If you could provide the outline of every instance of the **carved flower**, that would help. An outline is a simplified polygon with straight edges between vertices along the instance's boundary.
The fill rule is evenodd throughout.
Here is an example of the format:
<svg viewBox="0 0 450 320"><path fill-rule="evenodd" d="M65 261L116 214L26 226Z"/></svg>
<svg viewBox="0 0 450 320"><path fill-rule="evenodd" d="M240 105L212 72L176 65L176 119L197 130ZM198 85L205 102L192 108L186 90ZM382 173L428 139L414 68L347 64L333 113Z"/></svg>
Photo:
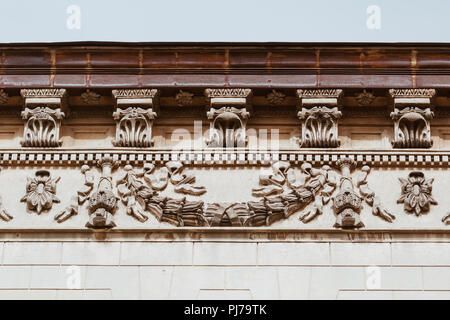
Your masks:
<svg viewBox="0 0 450 320"><path fill-rule="evenodd" d="M8 101L9 97L7 93L2 89L0 89L0 104L4 104Z"/></svg>
<svg viewBox="0 0 450 320"><path fill-rule="evenodd" d="M28 209L35 211L39 214L44 210L51 209L53 202L59 203L60 201L56 196L56 185L60 178L60 177L53 179L51 176L49 171L45 170L40 170L36 172L34 177L27 177L26 194L21 200L21 202L27 202Z"/></svg>
<svg viewBox="0 0 450 320"><path fill-rule="evenodd" d="M98 104L101 96L97 93L89 90L88 88L82 95L81 93L81 98L85 104L89 104L91 103Z"/></svg>
<svg viewBox="0 0 450 320"><path fill-rule="evenodd" d="M358 105L363 106L367 106L371 104L374 101L375 97L371 92L367 92L364 88L363 92L357 95L356 98Z"/></svg>
<svg viewBox="0 0 450 320"><path fill-rule="evenodd" d="M275 105L279 105L283 103L285 99L285 95L282 93L275 90L271 90L273 91L266 96L268 97L266 97L270 104Z"/></svg>
<svg viewBox="0 0 450 320"><path fill-rule="evenodd" d="M192 104L194 94L180 90L175 97L176 103L177 101L178 106L184 106Z"/></svg>
<svg viewBox="0 0 450 320"><path fill-rule="evenodd" d="M424 174L420 172L415 171L410 173L407 179L399 178L402 185L402 193L401 197L397 201L397 203L404 203L404 207L407 212L413 213L417 216L428 211L430 204L436 205L437 201L431 196L432 188L433 178L429 179L425 179Z"/></svg>

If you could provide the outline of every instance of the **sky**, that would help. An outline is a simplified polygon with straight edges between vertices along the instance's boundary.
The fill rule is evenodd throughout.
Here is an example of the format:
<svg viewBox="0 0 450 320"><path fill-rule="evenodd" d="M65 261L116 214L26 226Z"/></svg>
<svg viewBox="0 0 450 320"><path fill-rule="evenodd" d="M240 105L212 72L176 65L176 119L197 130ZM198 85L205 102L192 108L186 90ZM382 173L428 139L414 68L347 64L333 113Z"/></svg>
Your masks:
<svg viewBox="0 0 450 320"><path fill-rule="evenodd" d="M62 0L0 0L0 42L52 42L75 41L119 41L142 42L319 42L450 42L450 0L256 0Z"/></svg>

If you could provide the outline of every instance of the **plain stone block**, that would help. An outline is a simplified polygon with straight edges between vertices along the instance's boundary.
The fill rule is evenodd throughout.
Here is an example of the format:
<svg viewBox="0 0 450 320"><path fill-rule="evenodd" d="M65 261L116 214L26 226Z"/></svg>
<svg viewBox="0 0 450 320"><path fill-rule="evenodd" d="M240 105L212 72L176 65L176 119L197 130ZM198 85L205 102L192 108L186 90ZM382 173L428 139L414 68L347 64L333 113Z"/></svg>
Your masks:
<svg viewBox="0 0 450 320"><path fill-rule="evenodd" d="M392 265L415 265L420 266L424 265L429 266L438 266L443 265L450 266L450 243L392 243Z"/></svg>
<svg viewBox="0 0 450 320"><path fill-rule="evenodd" d="M173 272L169 298L172 299L197 299L201 289L217 289L221 290L225 289L225 272L223 267L205 267L195 266L189 267L181 266L179 267L174 267Z"/></svg>
<svg viewBox="0 0 450 320"><path fill-rule="evenodd" d="M234 243L212 242L194 242L193 264L196 265L256 265L256 261L257 247L256 243Z"/></svg>
<svg viewBox="0 0 450 320"><path fill-rule="evenodd" d="M192 265L192 242L170 242L168 243L164 242L122 242L120 264L123 265Z"/></svg>
<svg viewBox="0 0 450 320"><path fill-rule="evenodd" d="M85 289L98 289L111 290L112 299L139 299L139 267L121 266L122 267L113 266L86 266L86 272Z"/></svg>
<svg viewBox="0 0 450 320"><path fill-rule="evenodd" d="M338 300L391 300L393 299L393 295L392 291L379 291L371 290L369 291L339 291L338 298Z"/></svg>
<svg viewBox="0 0 450 320"><path fill-rule="evenodd" d="M310 276L311 278L311 267L277 267L278 274L280 295L280 299L308 299Z"/></svg>
<svg viewBox="0 0 450 320"><path fill-rule="evenodd" d="M10 264L27 265L31 264L54 265L59 265L61 262L61 254L62 242L6 242L4 246L3 264Z"/></svg>
<svg viewBox="0 0 450 320"><path fill-rule="evenodd" d="M84 290L80 289L75 289L77 290L71 289L73 290L56 290L56 299L59 300L83 300Z"/></svg>
<svg viewBox="0 0 450 320"><path fill-rule="evenodd" d="M170 287L173 271L173 267L145 266L139 267L140 277L140 295L142 299L168 299L170 291Z"/></svg>
<svg viewBox="0 0 450 320"><path fill-rule="evenodd" d="M30 289L32 290L28 290L27 294L24 299L35 300L55 300L57 296L57 290L38 289L36 290Z"/></svg>
<svg viewBox="0 0 450 320"><path fill-rule="evenodd" d="M279 299L279 291L277 269L274 267L227 267L225 270L226 289L249 289L253 299Z"/></svg>
<svg viewBox="0 0 450 320"><path fill-rule="evenodd" d="M0 266L0 288L29 288L31 276L31 266Z"/></svg>
<svg viewBox="0 0 450 320"><path fill-rule="evenodd" d="M337 299L339 290L365 290L366 286L366 280L365 269L362 267L312 267L311 272L310 287L308 299Z"/></svg>
<svg viewBox="0 0 450 320"><path fill-rule="evenodd" d="M243 290L239 289L235 290L224 290L204 289L200 289L200 291L198 297L199 300L251 300L252 296L250 290Z"/></svg>
<svg viewBox="0 0 450 320"><path fill-rule="evenodd" d="M76 267L66 266L32 266L31 275L30 288L67 289L79 289L84 288L86 270L85 267L75 266ZM71 286L78 286L79 283L79 288L75 288Z"/></svg>
<svg viewBox="0 0 450 320"><path fill-rule="evenodd" d="M329 256L329 243L258 243L258 265L329 265L330 261Z"/></svg>
<svg viewBox="0 0 450 320"><path fill-rule="evenodd" d="M423 277L423 285L425 290L450 290L450 267L422 267Z"/></svg>
<svg viewBox="0 0 450 320"><path fill-rule="evenodd" d="M387 265L391 265L391 256L389 243L330 243L331 261L331 265L366 266L375 265L373 266Z"/></svg>
<svg viewBox="0 0 450 320"><path fill-rule="evenodd" d="M64 242L62 245L62 264L79 265L118 265L120 261L120 242Z"/></svg>
<svg viewBox="0 0 450 320"><path fill-rule="evenodd" d="M0 289L0 300L21 300L28 299L29 294L28 289L15 289L17 290L11 289Z"/></svg>
<svg viewBox="0 0 450 320"><path fill-rule="evenodd" d="M398 300L449 300L450 298L450 291L437 291L431 290L433 291L393 291L393 299Z"/></svg>
<svg viewBox="0 0 450 320"><path fill-rule="evenodd" d="M380 267L380 289L405 290L422 289L423 286L422 281L422 269L419 267ZM368 275L367 271L365 275ZM374 276L373 272L371 275Z"/></svg>
<svg viewBox="0 0 450 320"><path fill-rule="evenodd" d="M94 290L88 289L90 290L84 290L83 293L83 300L110 300L113 298L111 290L104 290L102 289L98 290Z"/></svg>

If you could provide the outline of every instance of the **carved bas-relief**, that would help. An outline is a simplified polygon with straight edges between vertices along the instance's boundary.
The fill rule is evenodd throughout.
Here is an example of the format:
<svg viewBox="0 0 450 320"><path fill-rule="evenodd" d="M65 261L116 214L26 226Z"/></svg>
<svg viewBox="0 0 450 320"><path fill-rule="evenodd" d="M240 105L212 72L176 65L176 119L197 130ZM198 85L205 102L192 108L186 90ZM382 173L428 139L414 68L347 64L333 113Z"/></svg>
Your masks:
<svg viewBox="0 0 450 320"><path fill-rule="evenodd" d="M431 196L432 190L432 184L435 178L426 179L423 172L414 171L409 174L407 179L399 178L402 185L401 192L401 197L397 201L397 203L404 203L404 208L407 213L413 213L417 216L428 212L430 208L430 204L438 205L437 201Z"/></svg>
<svg viewBox="0 0 450 320"><path fill-rule="evenodd" d="M135 147L142 148L153 146L152 131L153 121L157 115L156 111L158 107L158 101L159 91L156 89L148 89L128 90L123 89L112 91L113 95L116 100L117 108L113 114L114 120L117 120L116 129L116 136L112 144L117 147Z"/></svg>
<svg viewBox="0 0 450 320"><path fill-rule="evenodd" d="M113 220L113 216L117 208L117 200L121 200L126 205L126 213L142 223L148 220L147 212L151 213L161 222L167 222L177 226L199 226L208 225L203 215L203 201L189 201L185 198L177 199L161 196L159 192L165 190L170 181L174 186L174 191L183 194L200 195L206 192L205 187L194 185L196 177L183 173L183 163L175 161L169 161L157 171L153 164L146 163L142 170L135 169L130 165L124 165L124 172L116 182L119 197L116 197L111 175L112 170L117 164L109 157L105 157L98 162L103 171L95 192L94 186L95 179L88 165L82 165L82 172L85 177L85 184L72 199L70 205L62 212L55 216L55 220L60 223L79 213L79 207L88 200L87 208L90 218L86 226L90 228L111 228L116 226Z"/></svg>
<svg viewBox="0 0 450 320"><path fill-rule="evenodd" d="M207 116L210 121L210 136L206 143L208 147L245 147L247 143L246 128L246 124L250 114L250 101L252 92L251 89L206 89L205 94L209 100L210 106Z"/></svg>
<svg viewBox="0 0 450 320"><path fill-rule="evenodd" d="M1 195L0 198L0 219L7 222L13 219L13 218L6 210L3 205L3 199ZM0 170L1 172L1 167Z"/></svg>
<svg viewBox="0 0 450 320"><path fill-rule="evenodd" d="M142 171L135 171L128 167L128 170L124 177L118 181L119 189L122 199L127 205L127 213L133 216L143 223L147 218L143 211L148 211L160 222L166 222L176 226L205 226L209 225L203 216L203 201L189 201L184 197L180 199L175 199L160 195L159 192L165 190L170 181L174 186L174 191L178 193L196 195L200 195L206 192L205 187L193 185L195 181L195 177L191 175L183 174L183 163L176 161L170 161L157 171L153 164L145 164ZM142 176L144 181L137 179Z"/></svg>
<svg viewBox="0 0 450 320"><path fill-rule="evenodd" d="M22 113L22 119L25 120L24 131L24 135L21 144L24 147L60 147L62 143L59 137L61 122L65 115L61 110L62 106L62 99L66 93L66 89L22 89L20 94L24 97L25 107Z"/></svg>
<svg viewBox="0 0 450 320"><path fill-rule="evenodd" d="M430 120L435 116L431 109L431 99L435 94L435 89L392 89L388 91L394 99L394 110L391 114L391 117L394 121L394 139L392 142L393 148L430 148L433 143L431 139L430 124Z"/></svg>
<svg viewBox="0 0 450 320"><path fill-rule="evenodd" d="M56 196L56 185L60 178L61 177L52 178L50 172L46 170L39 170L35 172L34 177L27 177L26 192L25 196L21 200L21 202L26 202L28 210L34 211L38 214L45 210L48 210L52 208L53 203L59 203L60 201Z"/></svg>
<svg viewBox="0 0 450 320"><path fill-rule="evenodd" d="M102 171L97 187L94 192L94 177L88 166L84 165L81 170L85 177L85 183L83 187L77 191L77 195L72 198L71 203L65 210L54 217L55 220L60 223L67 220L74 215L78 214L79 208L85 201L89 201L87 207L89 216L89 220L86 224L86 227L98 229L108 229L116 226L113 220L113 216L117 207L117 201L120 199L116 195L113 189L112 176L112 171L118 164L110 156L106 156L97 162Z"/></svg>
<svg viewBox="0 0 450 320"><path fill-rule="evenodd" d="M338 109L338 99L342 94L342 90L338 89L318 89L316 90L297 90L297 95L300 100L301 109L298 113L298 117L302 123L302 135L299 141L300 147L311 147L332 148L337 147L341 144L338 138L338 120L343 115Z"/></svg>
<svg viewBox="0 0 450 320"><path fill-rule="evenodd" d="M350 172L355 166L355 162L348 158L339 159L336 165L340 168L342 176L338 185L336 173L326 164L320 169L313 168L310 163L302 163L301 168L301 177L296 180L293 167L287 162L276 162L272 165L273 175L260 175L260 183L263 187L253 188L253 195L265 197L258 202L247 202L251 214L244 225L268 225L280 219L286 218L295 212L312 203L311 208L300 216L300 220L305 223L310 222L323 212L324 205L332 201L337 220L334 227L339 228L359 228L364 226L359 215L363 200L372 207L372 213L390 223L396 218L382 206L379 198L375 196L375 192L370 189L367 182L367 177L370 171L368 165L362 168L356 184L361 194L356 193ZM289 189L287 195L284 190L285 181ZM274 197L266 197L271 194L280 194ZM338 194L332 196L338 186Z"/></svg>

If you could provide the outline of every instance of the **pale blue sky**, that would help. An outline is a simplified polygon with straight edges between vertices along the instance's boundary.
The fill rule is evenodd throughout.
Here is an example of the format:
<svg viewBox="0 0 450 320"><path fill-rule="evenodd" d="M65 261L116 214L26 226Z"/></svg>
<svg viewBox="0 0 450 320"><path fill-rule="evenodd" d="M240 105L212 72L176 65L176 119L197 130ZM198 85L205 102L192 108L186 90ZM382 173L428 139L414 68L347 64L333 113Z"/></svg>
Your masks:
<svg viewBox="0 0 450 320"><path fill-rule="evenodd" d="M285 0L122 0L0 0L0 42L42 42L65 41L145 41L149 42L182 41L245 41L266 42L270 41L311 42L450 42L450 0ZM365 12L370 5L377 5L381 10L381 29L372 31L365 25L369 15ZM65 25L69 15L66 11L69 5L77 5L81 11L81 28L71 30Z"/></svg>

